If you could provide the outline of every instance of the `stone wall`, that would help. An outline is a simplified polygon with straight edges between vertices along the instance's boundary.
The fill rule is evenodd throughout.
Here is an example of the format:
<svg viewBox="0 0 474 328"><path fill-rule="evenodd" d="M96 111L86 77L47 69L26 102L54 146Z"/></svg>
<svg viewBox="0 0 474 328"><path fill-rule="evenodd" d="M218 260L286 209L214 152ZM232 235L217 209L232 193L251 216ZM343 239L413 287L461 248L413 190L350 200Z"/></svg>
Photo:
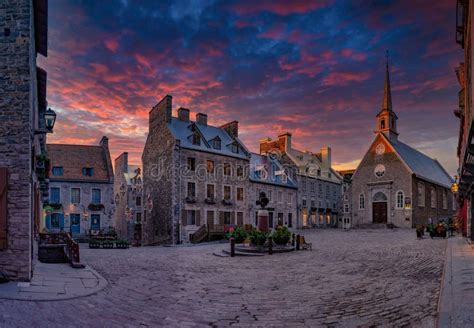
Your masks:
<svg viewBox="0 0 474 328"><path fill-rule="evenodd" d="M413 202L413 225L420 224L426 225L430 217L434 223L440 220L451 218L456 212L453 208L453 197L451 191L438 185L413 177L413 188L412 192L414 201ZM424 195L425 197L424 206L420 206L420 200L418 194L418 183L423 183L425 190ZM434 188L436 195L436 205L433 209L431 205L431 188ZM443 192L447 192L447 207L443 208Z"/></svg>
<svg viewBox="0 0 474 328"><path fill-rule="evenodd" d="M167 124L171 119L171 96L165 96L150 112L149 132L142 156L143 174L143 201L147 203L142 226L142 241L144 245L150 245L167 243L171 243L177 239L176 228L172 222L177 222L179 213L176 208L177 201L176 194L177 186L175 178L176 173L177 154L173 151L176 145L176 141L169 130Z"/></svg>
<svg viewBox="0 0 474 328"><path fill-rule="evenodd" d="M33 14L33 8L30 0L14 1L0 0L0 28L2 35L0 39L0 89L2 95L0 101L0 167L8 167L8 173L7 223L8 230L7 239L7 248L0 251L0 271L5 272L11 279L27 280L31 279L32 265L32 255L31 251L33 224L33 186L31 182L36 180L31 161L35 152L34 145L38 145L38 141L32 140L33 129L37 126L36 73L36 55L34 43ZM5 30L9 29L9 35L4 35Z"/></svg>

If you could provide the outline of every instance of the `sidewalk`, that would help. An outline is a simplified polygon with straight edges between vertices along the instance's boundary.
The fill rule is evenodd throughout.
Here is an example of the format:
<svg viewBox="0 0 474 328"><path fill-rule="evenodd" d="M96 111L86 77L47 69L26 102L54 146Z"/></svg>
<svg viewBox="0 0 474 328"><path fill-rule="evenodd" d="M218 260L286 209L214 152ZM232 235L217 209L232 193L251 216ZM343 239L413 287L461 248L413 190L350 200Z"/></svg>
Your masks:
<svg viewBox="0 0 474 328"><path fill-rule="evenodd" d="M474 249L463 237L452 237L448 239L446 253L446 260L444 278L442 284L442 290L439 309L438 327L474 327Z"/></svg>
<svg viewBox="0 0 474 328"><path fill-rule="evenodd" d="M108 283L103 277L87 265L85 269L74 269L68 264L47 264L38 262L35 267L34 273L31 282L11 282L4 284L0 284L0 299L5 299L29 301L50 301L71 299L95 294L106 287Z"/></svg>

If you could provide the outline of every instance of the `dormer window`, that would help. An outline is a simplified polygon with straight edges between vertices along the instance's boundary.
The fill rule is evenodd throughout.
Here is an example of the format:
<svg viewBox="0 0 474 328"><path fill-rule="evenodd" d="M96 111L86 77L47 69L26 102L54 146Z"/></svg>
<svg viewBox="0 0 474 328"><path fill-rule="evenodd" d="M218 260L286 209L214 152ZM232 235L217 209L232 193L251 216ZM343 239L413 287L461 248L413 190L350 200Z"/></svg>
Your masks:
<svg viewBox="0 0 474 328"><path fill-rule="evenodd" d="M232 149L232 153L234 153L238 154L239 153L239 149L238 145L234 144L232 144L231 151Z"/></svg>
<svg viewBox="0 0 474 328"><path fill-rule="evenodd" d="M84 176L88 176L92 177L94 173L94 172L93 168L85 167L82 170L83 177Z"/></svg>
<svg viewBox="0 0 474 328"><path fill-rule="evenodd" d="M201 140L200 136L196 133L195 132L192 136L192 144L195 145L199 145L201 144Z"/></svg>
<svg viewBox="0 0 474 328"><path fill-rule="evenodd" d="M213 148L219 150L221 149L221 141L218 137L216 138L212 141Z"/></svg>
<svg viewBox="0 0 474 328"><path fill-rule="evenodd" d="M63 175L63 171L64 171L62 166L56 166L52 168L52 174L55 176L61 176Z"/></svg>

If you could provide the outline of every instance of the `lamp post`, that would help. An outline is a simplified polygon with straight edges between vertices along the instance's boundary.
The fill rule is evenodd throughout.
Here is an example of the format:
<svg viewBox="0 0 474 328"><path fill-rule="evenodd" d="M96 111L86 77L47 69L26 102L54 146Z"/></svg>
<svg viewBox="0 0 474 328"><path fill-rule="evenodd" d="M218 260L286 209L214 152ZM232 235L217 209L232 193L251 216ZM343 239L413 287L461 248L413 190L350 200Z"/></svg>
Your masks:
<svg viewBox="0 0 474 328"><path fill-rule="evenodd" d="M57 114L50 108L48 108L44 114L45 122L45 129L36 129L34 132L35 135L42 134L52 133L55 123Z"/></svg>

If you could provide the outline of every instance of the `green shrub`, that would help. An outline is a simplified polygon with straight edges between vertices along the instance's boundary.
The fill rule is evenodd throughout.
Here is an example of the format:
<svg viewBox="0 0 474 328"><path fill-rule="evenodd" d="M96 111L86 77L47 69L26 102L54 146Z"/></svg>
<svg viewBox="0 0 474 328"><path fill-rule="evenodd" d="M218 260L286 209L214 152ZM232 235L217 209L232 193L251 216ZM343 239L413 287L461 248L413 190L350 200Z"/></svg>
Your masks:
<svg viewBox="0 0 474 328"><path fill-rule="evenodd" d="M267 232L263 232L257 229L256 229L252 231L251 230L250 237L249 235L252 244L256 246L263 246L265 243L269 235L269 233Z"/></svg>
<svg viewBox="0 0 474 328"><path fill-rule="evenodd" d="M291 233L286 226L278 226L274 232L272 233L272 237L274 242L279 245L287 245L291 238Z"/></svg>
<svg viewBox="0 0 474 328"><path fill-rule="evenodd" d="M244 228L238 227L231 232L226 233L226 237L227 239L234 238L236 243L243 243L248 236L248 232L243 229Z"/></svg>

